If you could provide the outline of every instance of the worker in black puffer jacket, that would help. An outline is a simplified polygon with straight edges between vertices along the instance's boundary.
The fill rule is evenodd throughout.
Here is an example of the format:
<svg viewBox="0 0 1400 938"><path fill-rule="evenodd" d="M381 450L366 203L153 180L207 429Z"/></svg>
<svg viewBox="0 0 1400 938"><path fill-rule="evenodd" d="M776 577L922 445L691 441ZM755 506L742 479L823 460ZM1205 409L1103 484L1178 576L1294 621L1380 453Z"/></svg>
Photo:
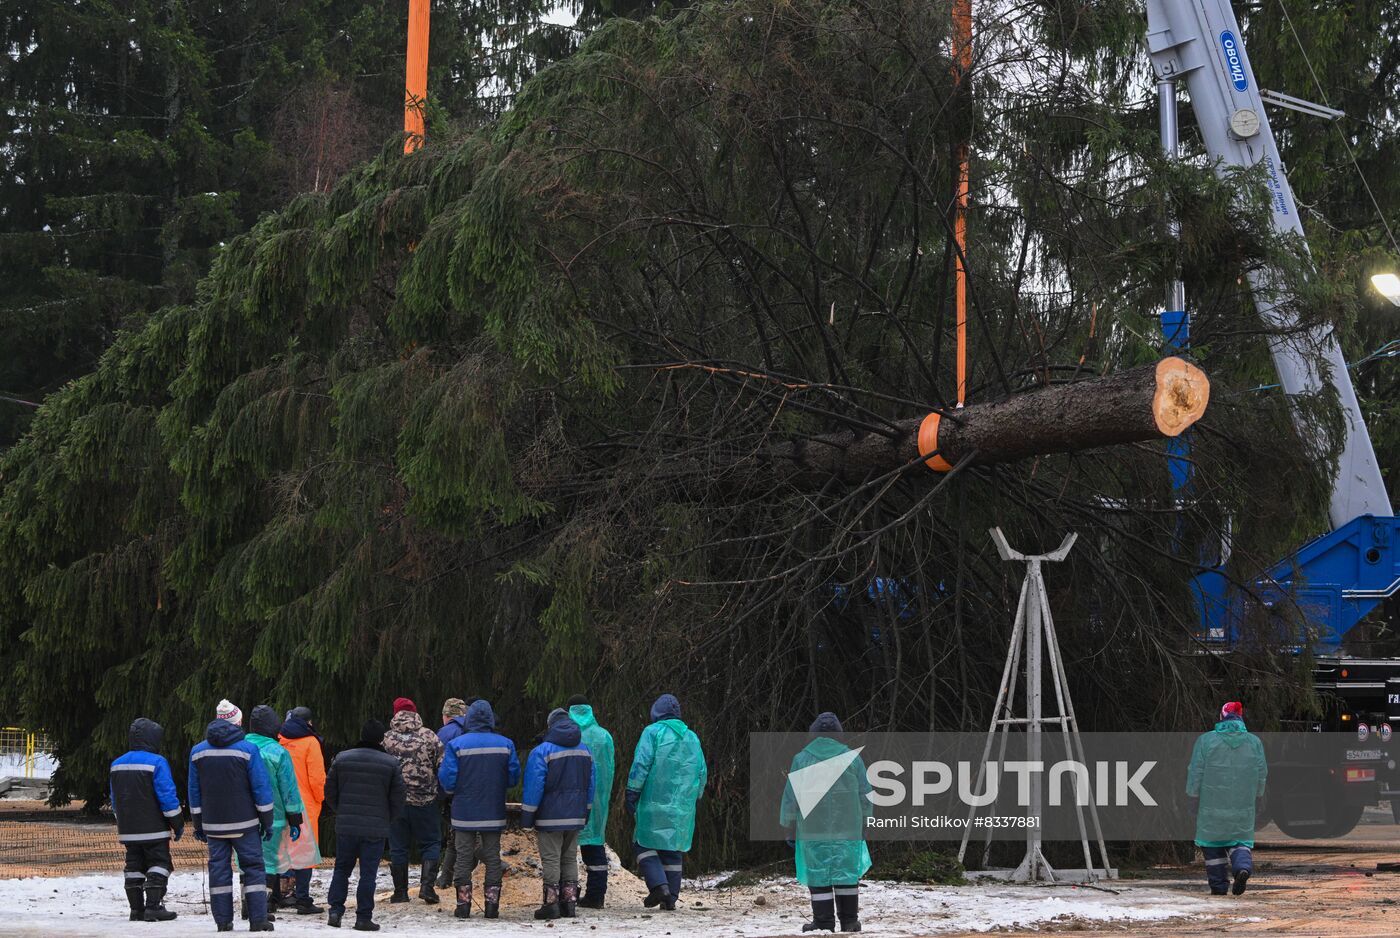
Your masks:
<svg viewBox="0 0 1400 938"><path fill-rule="evenodd" d="M363 725L358 746L343 752L335 758L328 773L325 790L325 805L336 814L336 852L333 876L328 891L328 924L338 928L344 913L351 869L359 861L355 930L376 931L380 927L372 921L377 872L392 821L400 815L405 805L406 791L399 760L382 749L385 726L378 720L369 720Z"/></svg>

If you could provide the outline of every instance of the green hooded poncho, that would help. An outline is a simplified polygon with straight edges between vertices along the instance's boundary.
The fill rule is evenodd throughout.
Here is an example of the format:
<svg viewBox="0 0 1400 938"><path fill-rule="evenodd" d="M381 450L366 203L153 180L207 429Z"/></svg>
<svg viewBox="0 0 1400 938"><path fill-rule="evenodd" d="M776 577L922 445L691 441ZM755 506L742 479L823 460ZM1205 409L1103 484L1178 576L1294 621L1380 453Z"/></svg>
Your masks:
<svg viewBox="0 0 1400 938"><path fill-rule="evenodd" d="M1216 724L1215 729L1200 736L1195 745L1188 770L1187 795L1199 798L1195 844L1204 847L1253 846L1256 816L1256 800L1264 795L1267 776L1267 765L1262 744L1239 719L1226 719Z"/></svg>
<svg viewBox="0 0 1400 938"><path fill-rule="evenodd" d="M637 804L634 842L643 847L684 852L690 849L694 832L697 802L707 781L707 769L699 738L679 717L679 705L671 695L663 695L652 708L653 723L645 728L637 744L627 783L628 790L641 792Z"/></svg>
<svg viewBox="0 0 1400 938"><path fill-rule="evenodd" d="M871 858L864 837L866 819L873 811L867 796L870 790L865 763L857 756L806 817L802 817L791 784L785 785L780 811L780 822L784 828L796 828L795 857L797 880L804 885L819 887L856 884L871 867ZM850 751L848 746L823 735L814 739L792 759L790 774Z"/></svg>
<svg viewBox="0 0 1400 938"><path fill-rule="evenodd" d="M569 706L569 717L581 728L583 741L592 755L595 773L595 791L592 806L586 824L579 834L579 845L604 845L611 793L615 772L615 755L614 744L611 734L599 725L590 705L582 704Z"/></svg>

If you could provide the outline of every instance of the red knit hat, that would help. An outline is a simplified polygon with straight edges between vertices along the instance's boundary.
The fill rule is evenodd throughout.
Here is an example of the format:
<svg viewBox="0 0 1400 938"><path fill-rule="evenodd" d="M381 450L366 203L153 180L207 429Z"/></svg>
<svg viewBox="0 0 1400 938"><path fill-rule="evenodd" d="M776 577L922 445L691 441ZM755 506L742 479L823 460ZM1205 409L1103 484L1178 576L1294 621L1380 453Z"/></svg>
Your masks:
<svg viewBox="0 0 1400 938"><path fill-rule="evenodd" d="M1241 702L1235 701L1224 703L1221 709L1220 719L1225 719L1234 718L1243 719L1243 706Z"/></svg>
<svg viewBox="0 0 1400 938"><path fill-rule="evenodd" d="M396 715L401 711L405 711L417 712L416 704L410 699L405 697L397 697L393 704L393 714Z"/></svg>

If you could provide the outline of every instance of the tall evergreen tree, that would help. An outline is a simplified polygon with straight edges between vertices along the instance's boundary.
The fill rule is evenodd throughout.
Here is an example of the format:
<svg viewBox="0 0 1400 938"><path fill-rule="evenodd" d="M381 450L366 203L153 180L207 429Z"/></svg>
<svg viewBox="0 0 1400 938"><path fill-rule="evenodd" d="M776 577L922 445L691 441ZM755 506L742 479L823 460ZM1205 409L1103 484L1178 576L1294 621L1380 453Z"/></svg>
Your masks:
<svg viewBox="0 0 1400 938"><path fill-rule="evenodd" d="M753 726L794 726L793 712L834 707L871 729L959 729L986 724L1016 585L981 532L996 522L1022 544L1072 527L1097 546L1057 571L1055 604L1082 713L1112 714L1112 727L1196 721L1203 678L1185 582L1192 569L1159 447L1057 457L943 477L908 472L810 489L777 475L728 471L776 442L846 430L875 434L951 399L953 313L949 224L957 141L974 137L972 396L981 401L1156 359L1161 283L1180 265L1196 303L1200 358L1215 386L1196 446L1201 498L1187 509L1193 531L1218 538L1226 517L1245 518L1230 572L1249 577L1323 522L1328 454L1304 449L1282 397L1253 390L1268 380L1267 336L1240 285L1247 265L1270 262L1296 287L1305 322L1354 321L1368 305L1351 270L1327 261L1310 277L1297 245L1271 236L1253 176L1220 179L1198 160L1169 165L1159 153L1137 7L1129 2L988 12L973 97L954 92L947 54L948 9L914 0L725 0L659 18L609 20L572 56L531 78L500 119L406 157L393 145L330 189L302 195L223 249L189 302L164 306L118 336L95 370L54 394L0 465L0 709L51 730L60 748L59 790L100 798L104 763L135 707L163 719L175 747L194 739L218 697L314 705L334 742L397 694L490 696L515 728L585 684L625 738L657 690L680 690L715 757L719 796L705 801L705 833L744 830L742 751ZM1259 711L1301 702L1297 686L1279 681L1258 692ZM742 838L703 836L705 859L734 863ZM1179 245L1160 224L1165 205L1183 222ZM1372 216L1358 211L1347 224L1373 244ZM1286 672L1300 663L1261 652L1259 665ZM1333 408L1311 401L1319 426L1336 425Z"/></svg>
<svg viewBox="0 0 1400 938"><path fill-rule="evenodd" d="M14 441L37 403L63 383L90 370L120 328L135 325L161 304L188 302L218 247L299 190L329 187L345 168L368 157L400 127L407 6L352 0L235 0L40 0L6 6L0 17L0 41L7 50L0 82L0 271L0 449ZM430 95L435 131L450 134L491 117L535 68L574 47L572 34L539 23L548 6L536 0L482 4L453 1L434 10Z"/></svg>

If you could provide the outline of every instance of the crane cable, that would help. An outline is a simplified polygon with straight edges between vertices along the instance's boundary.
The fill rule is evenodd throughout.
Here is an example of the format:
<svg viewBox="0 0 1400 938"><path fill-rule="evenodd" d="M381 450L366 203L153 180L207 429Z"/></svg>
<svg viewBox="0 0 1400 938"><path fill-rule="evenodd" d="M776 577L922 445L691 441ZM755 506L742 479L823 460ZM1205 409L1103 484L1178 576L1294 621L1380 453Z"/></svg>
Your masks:
<svg viewBox="0 0 1400 938"><path fill-rule="evenodd" d="M1349 141L1339 122L1334 122L1339 136L1350 160L1372 204L1394 250L1400 256L1400 245L1357 159ZM1324 106L1331 107L1325 91L1291 18L1284 0L1277 0L1278 5L1313 80L1315 88Z"/></svg>

